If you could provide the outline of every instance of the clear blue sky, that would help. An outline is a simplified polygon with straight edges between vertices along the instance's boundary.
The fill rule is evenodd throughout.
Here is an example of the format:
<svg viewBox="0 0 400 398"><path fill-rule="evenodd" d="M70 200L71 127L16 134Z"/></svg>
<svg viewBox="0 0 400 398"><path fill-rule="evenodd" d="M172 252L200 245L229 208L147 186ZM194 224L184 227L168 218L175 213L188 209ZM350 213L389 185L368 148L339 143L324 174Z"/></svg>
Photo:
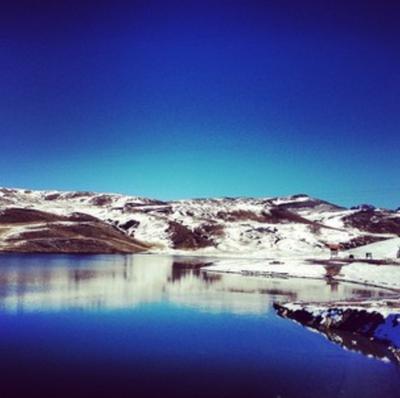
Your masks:
<svg viewBox="0 0 400 398"><path fill-rule="evenodd" d="M217 196L268 196L305 192L346 206L366 202L393 208L400 206L400 3L392 1L209 1L120 1L16 1L0 8L0 185L26 188L109 191L155 197L162 199Z"/></svg>

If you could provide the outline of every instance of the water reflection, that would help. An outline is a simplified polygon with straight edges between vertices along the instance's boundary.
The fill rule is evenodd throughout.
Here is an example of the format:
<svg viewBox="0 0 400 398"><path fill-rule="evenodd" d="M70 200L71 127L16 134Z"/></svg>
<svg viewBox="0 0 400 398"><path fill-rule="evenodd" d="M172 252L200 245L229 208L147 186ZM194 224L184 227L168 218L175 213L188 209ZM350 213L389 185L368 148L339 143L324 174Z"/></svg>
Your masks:
<svg viewBox="0 0 400 398"><path fill-rule="evenodd" d="M323 281L294 279L276 279L249 277L231 274L215 274L204 272L201 267L212 262L210 258L175 258L171 256L154 256L144 255L122 256L63 256L41 255L6 255L0 257L0 310L12 312L51 311L58 311L70 309L103 310L128 308L147 303L168 302L179 305L194 307L201 310L217 312L226 311L237 313L265 313L273 301L316 300L334 300L357 297L377 297L383 294L379 289L369 288L343 283L330 284Z"/></svg>
<svg viewBox="0 0 400 398"><path fill-rule="evenodd" d="M318 323L318 315L313 318L311 314L305 314L300 311L287 311L283 306L275 305L278 315L284 319L293 320L297 323L303 325L307 330L319 333L325 337L331 342L339 345L346 350L360 353L368 357L379 359L385 362L392 362L399 366L400 362L400 348L396 336L396 332L386 334L383 338L376 335L373 336L361 334L358 330L370 330L371 326L371 317L361 313L352 318L357 320L354 325L355 331L327 327L325 323ZM397 325L396 317L392 316L394 320L386 321L386 327L384 321L382 321L381 328L385 327L390 330Z"/></svg>
<svg viewBox="0 0 400 398"><path fill-rule="evenodd" d="M330 330L326 329L325 331L318 331L322 334L330 341L348 350L360 353L368 357L371 357L385 361L390 361L400 366L400 350L389 341L368 338L359 334L338 330Z"/></svg>

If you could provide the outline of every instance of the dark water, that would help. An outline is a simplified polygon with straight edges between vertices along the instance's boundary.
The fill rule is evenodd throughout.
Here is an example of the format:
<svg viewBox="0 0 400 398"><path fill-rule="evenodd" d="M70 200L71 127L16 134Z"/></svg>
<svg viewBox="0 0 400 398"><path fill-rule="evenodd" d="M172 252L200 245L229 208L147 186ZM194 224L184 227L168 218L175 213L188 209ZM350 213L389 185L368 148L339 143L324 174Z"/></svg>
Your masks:
<svg viewBox="0 0 400 398"><path fill-rule="evenodd" d="M182 270L181 266L190 259L143 256L0 256L0 397L145 397L400 397L400 369L394 365L343 349L320 335L275 315L271 305L272 301L305 300L325 300L356 297L372 297L383 295L381 291L348 284L328 285L323 281L261 279L234 275L213 275L194 270Z"/></svg>

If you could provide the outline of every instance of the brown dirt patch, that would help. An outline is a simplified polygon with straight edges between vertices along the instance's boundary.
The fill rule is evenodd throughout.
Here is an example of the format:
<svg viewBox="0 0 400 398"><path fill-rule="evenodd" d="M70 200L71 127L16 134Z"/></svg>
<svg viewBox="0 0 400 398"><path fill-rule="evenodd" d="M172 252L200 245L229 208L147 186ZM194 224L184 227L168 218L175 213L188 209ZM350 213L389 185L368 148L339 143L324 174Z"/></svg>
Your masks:
<svg viewBox="0 0 400 398"><path fill-rule="evenodd" d="M210 237L205 234L205 232L198 228L192 230L180 223L174 221L170 221L167 230L173 244L173 248L178 249L195 249L209 247L215 245L214 241Z"/></svg>
<svg viewBox="0 0 400 398"><path fill-rule="evenodd" d="M352 214L343 218L343 220L346 226L350 226L358 229L364 231L372 233L388 233L400 235L400 217L394 217L393 214L385 212L373 210L374 209L367 209Z"/></svg>
<svg viewBox="0 0 400 398"><path fill-rule="evenodd" d="M18 224L22 223L43 222L68 221L68 217L58 215L50 213L32 209L18 208L8 208L0 211L0 224Z"/></svg>

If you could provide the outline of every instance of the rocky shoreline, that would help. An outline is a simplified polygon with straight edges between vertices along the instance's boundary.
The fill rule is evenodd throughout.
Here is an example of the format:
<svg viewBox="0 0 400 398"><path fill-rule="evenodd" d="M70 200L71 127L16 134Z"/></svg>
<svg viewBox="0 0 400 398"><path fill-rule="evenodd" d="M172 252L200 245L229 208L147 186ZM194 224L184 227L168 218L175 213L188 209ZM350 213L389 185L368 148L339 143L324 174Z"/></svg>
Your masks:
<svg viewBox="0 0 400 398"><path fill-rule="evenodd" d="M288 303L284 304L274 303L274 307L278 315L286 319L291 320L320 333L334 343L341 345L343 348L362 353L369 356L400 365L400 295L392 299L323 303Z"/></svg>

